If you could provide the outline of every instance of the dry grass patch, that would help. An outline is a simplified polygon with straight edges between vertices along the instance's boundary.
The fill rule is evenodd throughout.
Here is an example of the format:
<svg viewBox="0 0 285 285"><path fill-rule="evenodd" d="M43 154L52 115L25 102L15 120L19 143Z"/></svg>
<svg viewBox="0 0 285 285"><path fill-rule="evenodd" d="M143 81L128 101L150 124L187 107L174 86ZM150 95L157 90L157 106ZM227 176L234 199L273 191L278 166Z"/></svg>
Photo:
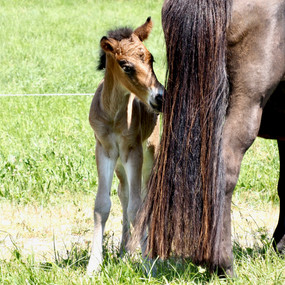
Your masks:
<svg viewBox="0 0 285 285"><path fill-rule="evenodd" d="M55 252L61 256L65 256L75 245L83 249L88 249L92 240L93 226L93 210L94 196L75 195L61 200L61 203L51 204L44 206L39 206L30 204L20 205L4 201L0 203L1 209L5 209L2 213L0 221L0 259L10 259L16 246L20 250L22 255L29 255L33 254L36 260L41 261L54 261L55 256ZM106 228L106 232L114 232L114 239L117 243L120 237L121 223L121 209L116 197L113 197L113 204L111 213Z"/></svg>
<svg viewBox="0 0 285 285"><path fill-rule="evenodd" d="M65 256L75 245L84 250L89 249L92 238L93 228L93 211L94 197L90 195L73 195L72 197L68 196L61 198L61 203L51 203L45 206L31 205L33 204L20 205L3 201L1 203L2 214L0 222L0 259L10 259L15 246L21 251L22 255L28 255L33 254L36 260L41 261L53 261L55 257L55 252L61 256ZM232 208L232 215L233 241L245 247L252 247L256 245L260 245L260 239L263 234L270 238L276 226L279 212L278 207L271 203L252 206L248 201L234 201ZM121 234L121 228L122 210L117 196L113 195L112 198L113 203L110 216L106 225L106 232L113 236L112 242L118 245Z"/></svg>

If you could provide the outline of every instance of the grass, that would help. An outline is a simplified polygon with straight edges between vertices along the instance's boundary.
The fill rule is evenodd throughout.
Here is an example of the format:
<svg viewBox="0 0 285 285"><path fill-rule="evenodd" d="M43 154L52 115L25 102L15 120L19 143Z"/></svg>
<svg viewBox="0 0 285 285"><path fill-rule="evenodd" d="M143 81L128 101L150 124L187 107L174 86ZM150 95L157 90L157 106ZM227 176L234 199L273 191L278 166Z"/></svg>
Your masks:
<svg viewBox="0 0 285 285"><path fill-rule="evenodd" d="M80 191L85 193L95 188L97 181L95 175L94 142L92 131L88 123L88 113L91 97L8 97L1 98L0 113L1 120L0 149L0 174L1 180L0 197L15 201L28 203L37 200L43 203L47 202L52 194L59 195L67 191L75 192Z"/></svg>
<svg viewBox="0 0 285 285"><path fill-rule="evenodd" d="M119 258L117 246L118 233L121 211L116 192L117 180L112 187L113 208L107 228L104 265L100 273L89 279L85 274L92 232L92 207L97 185L94 151L94 137L88 122L88 114L92 96L58 96L54 97L0 97L0 205L1 209L0 230L0 284L124 284L128 283L141 284L285 284L284 260L271 249L270 238L278 213L278 198L276 189L278 180L279 161L276 142L258 139L245 156L233 202L235 267L238 277L234 279L219 279L216 274L211 275L204 269L191 264L172 261L159 264L156 277L144 275L140 256ZM152 16L155 28L146 44L156 59L154 67L160 81L164 83L165 67L165 53L160 20L161 0L154 1L122 0L112 1L80 0L76 1L60 0L41 1L37 0L0 0L0 94L35 93L93 93L102 77L102 73L96 71L100 39L110 28L128 25L136 27L144 22L148 16Z"/></svg>
<svg viewBox="0 0 285 285"><path fill-rule="evenodd" d="M246 199L246 195L250 195L252 202L255 201L258 203L262 202L266 203L271 202L275 204L279 204L279 200L276 189L279 177L279 158L277 142L273 140L266 140L258 138L247 152L243 160L238 183L236 187L235 194L235 198L242 197Z"/></svg>
<svg viewBox="0 0 285 285"><path fill-rule="evenodd" d="M163 81L165 70L163 69L164 53L163 38L160 21L160 9L162 1L133 1L89 0L70 1L56 0L43 1L37 0L14 0L10 1L0 0L0 47L1 51L0 56L1 63L0 70L0 93L7 93L93 93L103 74L95 72L96 63L98 59L99 45L100 38L105 35L107 30L120 26L127 26L136 27L144 23L148 16L152 16L154 23L153 32L147 44L156 59L155 69L159 79Z"/></svg>
<svg viewBox="0 0 285 285"><path fill-rule="evenodd" d="M20 250L16 248L13 252L13 258L8 262L4 260L1 264L1 271L0 280L1 284L131 284L216 284L284 284L284 260L281 260L272 249L268 241L265 241L262 248L254 249L244 249L236 245L234 250L236 259L235 264L239 276L233 279L225 278L218 278L215 274L211 275L203 268L195 266L189 262L185 263L172 260L157 264L157 269L156 276L145 275L140 259L136 258L126 257L122 259L118 257L118 249L115 247L110 249L110 240L109 240L101 272L90 278L84 274L88 256L87 251L74 246L66 258L58 256L54 263L39 263L35 261L32 255L27 258L22 256Z"/></svg>

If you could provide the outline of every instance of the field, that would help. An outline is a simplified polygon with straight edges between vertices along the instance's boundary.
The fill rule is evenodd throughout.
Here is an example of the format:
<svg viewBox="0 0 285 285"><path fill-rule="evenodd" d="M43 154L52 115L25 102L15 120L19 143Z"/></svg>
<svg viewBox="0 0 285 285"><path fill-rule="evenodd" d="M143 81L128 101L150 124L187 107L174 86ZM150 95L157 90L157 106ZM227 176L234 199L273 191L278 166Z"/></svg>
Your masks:
<svg viewBox="0 0 285 285"><path fill-rule="evenodd" d="M139 255L127 256L122 259L118 256L118 242L121 224L121 210L116 192L117 182L115 178L111 192L113 205L111 216L107 224L105 243L105 258L102 270L91 279L85 273L89 254L93 223L92 212L97 183L94 149L94 136L88 122L88 114L92 96L0 96L0 284L130 284L245 284L285 284L285 261L272 250L270 239L277 223L279 202L276 189L278 181L279 161L276 141L257 139L245 156L239 181L234 194L232 216L236 279L219 279L216 274L211 275L203 268L194 266L190 261L185 263L170 261L158 265L157 276L145 275ZM140 26L150 15L154 22L153 32L145 44L155 57L154 69L160 81L164 83L166 61L160 15L162 0L113 0L48 0L0 0L0 94L93 93L104 74L96 70L100 40L110 28L127 25L133 27Z"/></svg>

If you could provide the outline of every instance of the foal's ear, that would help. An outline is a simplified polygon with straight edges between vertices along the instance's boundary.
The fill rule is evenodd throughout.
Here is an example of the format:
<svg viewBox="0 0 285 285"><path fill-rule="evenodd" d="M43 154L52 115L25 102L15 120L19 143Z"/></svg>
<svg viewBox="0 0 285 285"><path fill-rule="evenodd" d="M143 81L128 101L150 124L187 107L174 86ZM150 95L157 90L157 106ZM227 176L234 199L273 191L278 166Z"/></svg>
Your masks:
<svg viewBox="0 0 285 285"><path fill-rule="evenodd" d="M108 38L104 36L101 40L100 43L100 45L104 52L108 52L115 53L116 50L118 46L118 42L114 39L112 38Z"/></svg>
<svg viewBox="0 0 285 285"><path fill-rule="evenodd" d="M145 23L141 26L137 28L134 32L134 34L138 36L141 41L143 41L147 39L152 29L153 24L151 18L152 17L148 17Z"/></svg>

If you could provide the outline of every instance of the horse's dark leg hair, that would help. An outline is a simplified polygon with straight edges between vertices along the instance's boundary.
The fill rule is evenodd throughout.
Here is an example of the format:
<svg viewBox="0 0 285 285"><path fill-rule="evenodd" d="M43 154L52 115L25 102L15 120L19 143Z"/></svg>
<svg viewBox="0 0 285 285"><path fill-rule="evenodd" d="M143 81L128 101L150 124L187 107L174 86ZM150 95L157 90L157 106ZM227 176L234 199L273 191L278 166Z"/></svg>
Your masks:
<svg viewBox="0 0 285 285"><path fill-rule="evenodd" d="M280 162L280 174L278 186L278 193L280 200L280 211L278 224L276 228L273 236L276 249L279 252L285 253L285 141L283 140L284 141L279 140L278 143Z"/></svg>
<svg viewBox="0 0 285 285"><path fill-rule="evenodd" d="M231 203L233 191L238 179L242 159L247 149L251 146L257 135L261 117L262 111L259 105L252 102L246 95L240 96L232 96L238 98L231 104L225 124L223 135L223 154L225 174L226 188L224 209L223 218L223 225L221 237L219 267L219 273L222 274L233 275L233 256L231 238Z"/></svg>

